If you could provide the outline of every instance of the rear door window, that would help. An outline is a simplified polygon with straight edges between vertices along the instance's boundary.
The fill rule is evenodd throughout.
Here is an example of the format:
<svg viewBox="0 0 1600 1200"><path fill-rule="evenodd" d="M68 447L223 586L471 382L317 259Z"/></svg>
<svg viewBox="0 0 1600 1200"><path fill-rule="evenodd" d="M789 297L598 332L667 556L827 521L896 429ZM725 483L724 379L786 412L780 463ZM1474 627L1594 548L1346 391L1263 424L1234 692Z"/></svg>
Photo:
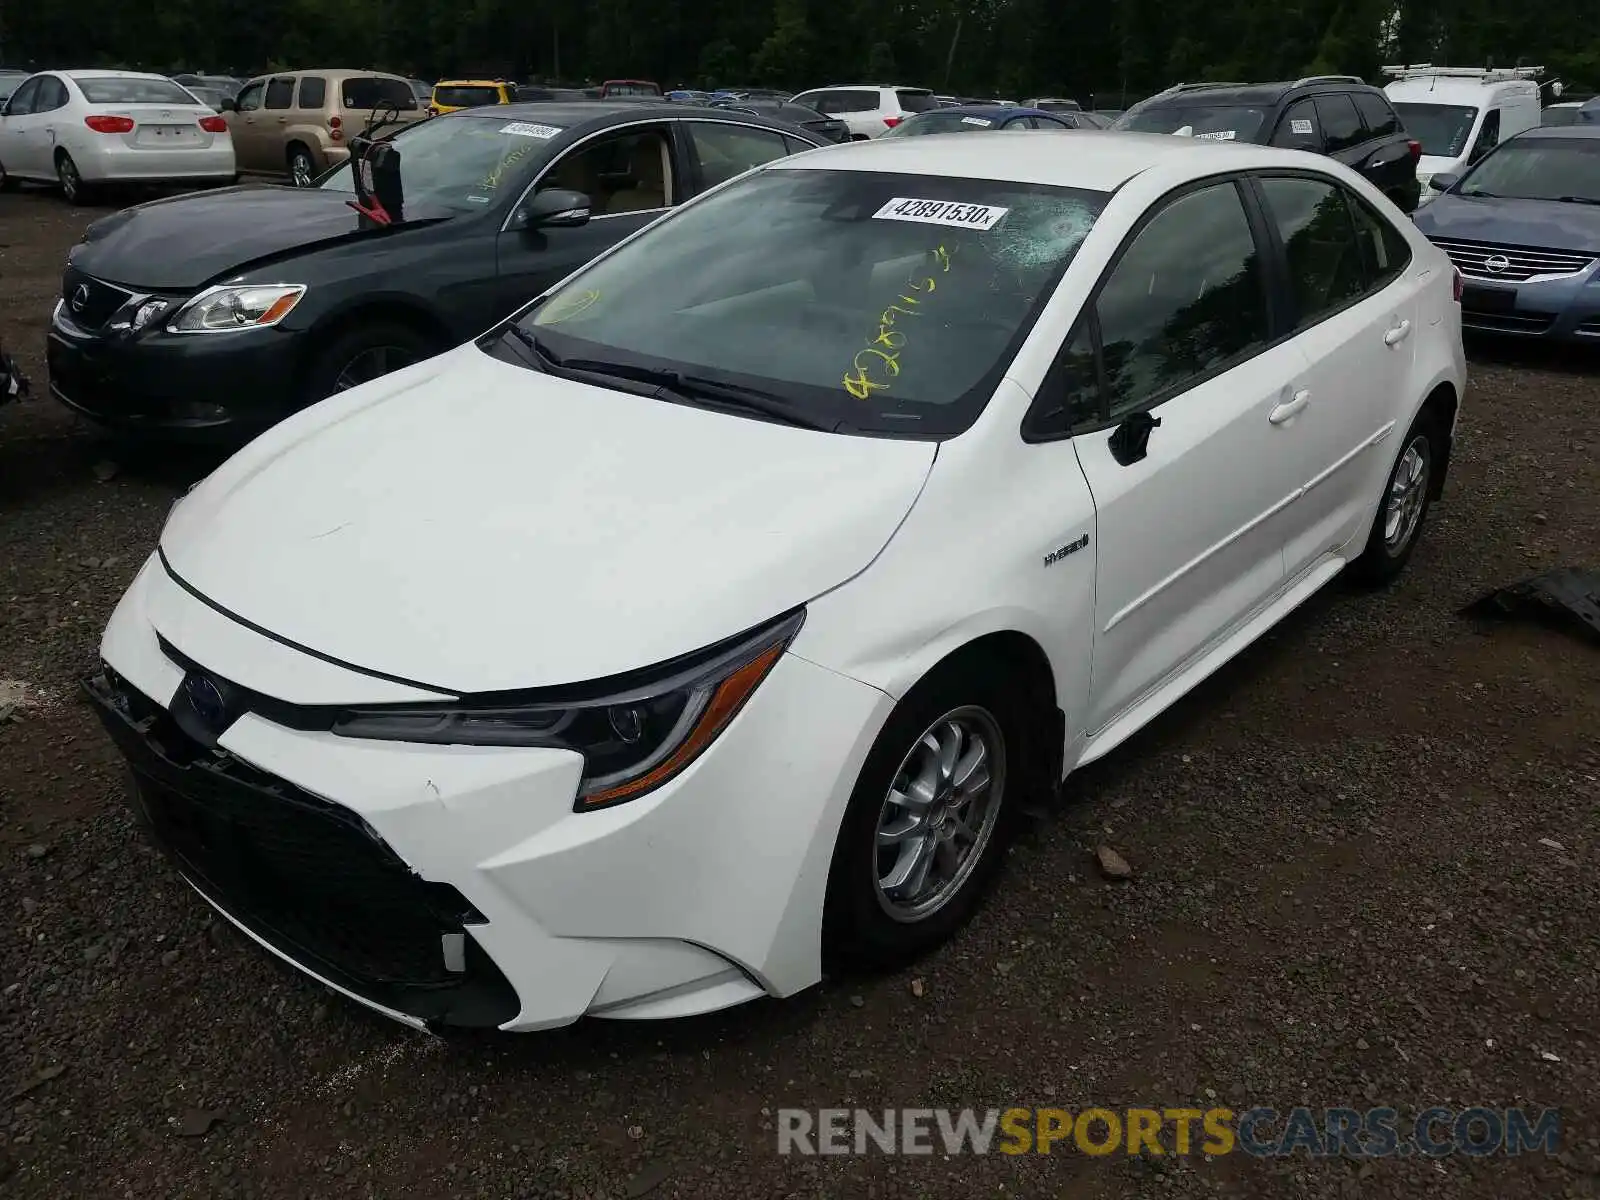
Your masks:
<svg viewBox="0 0 1600 1200"><path fill-rule="evenodd" d="M1272 145L1317 153L1322 152L1323 144L1316 106L1308 99L1296 102L1288 108L1280 120L1272 139Z"/></svg>
<svg viewBox="0 0 1600 1200"><path fill-rule="evenodd" d="M344 80L340 88L342 107L347 110L370 111L376 108L394 108L400 111L416 111L419 106L414 92L405 80L371 76L354 76Z"/></svg>
<svg viewBox="0 0 1600 1200"><path fill-rule="evenodd" d="M1321 122L1327 152L1331 154L1360 145L1367 137L1366 130L1349 95L1345 94L1335 94L1316 97L1315 103Z"/></svg>
<svg viewBox="0 0 1600 1200"><path fill-rule="evenodd" d="M736 125L705 121L686 122L698 158L703 187L709 188L733 178L752 168L787 155L788 149L782 135L776 132Z"/></svg>
<svg viewBox="0 0 1600 1200"><path fill-rule="evenodd" d="M896 95L902 110L915 113L927 111L939 107L937 100L932 93L924 90L902 89L897 91Z"/></svg>
<svg viewBox="0 0 1600 1200"><path fill-rule="evenodd" d="M1368 274L1343 190L1329 181L1300 177L1266 177L1259 181L1268 212L1283 246L1296 313L1296 330L1304 329L1359 298L1366 291Z"/></svg>
<svg viewBox="0 0 1600 1200"><path fill-rule="evenodd" d="M274 78L267 84L265 96L265 108L269 110L283 110L291 107L295 84L295 80L291 78Z"/></svg>
<svg viewBox="0 0 1600 1200"><path fill-rule="evenodd" d="M298 91L298 107L303 110L320 110L326 102L326 79L320 76L305 76L300 79Z"/></svg>
<svg viewBox="0 0 1600 1200"><path fill-rule="evenodd" d="M1354 98L1358 110L1372 136L1388 136L1399 132L1400 124L1394 109L1386 99L1374 93L1357 93Z"/></svg>
<svg viewBox="0 0 1600 1200"><path fill-rule="evenodd" d="M43 113L53 111L68 104L69 97L66 87L57 77L46 77L41 82L38 95L33 106L34 113Z"/></svg>

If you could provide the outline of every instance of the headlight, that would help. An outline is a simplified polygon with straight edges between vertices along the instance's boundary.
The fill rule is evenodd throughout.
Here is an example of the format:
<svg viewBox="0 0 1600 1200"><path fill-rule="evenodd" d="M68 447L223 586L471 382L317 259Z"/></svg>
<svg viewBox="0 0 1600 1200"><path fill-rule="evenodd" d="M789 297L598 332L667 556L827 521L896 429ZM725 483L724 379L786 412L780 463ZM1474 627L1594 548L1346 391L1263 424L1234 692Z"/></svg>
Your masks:
<svg viewBox="0 0 1600 1200"><path fill-rule="evenodd" d="M667 782L693 762L723 731L771 669L804 622L801 609L751 633L646 672L568 689L565 696L529 694L526 700L496 703L490 698L447 705L406 705L347 710L334 719L332 732L347 737L441 744L564 748L581 753L585 761L575 811L586 811L637 798Z"/></svg>
<svg viewBox="0 0 1600 1200"><path fill-rule="evenodd" d="M167 328L171 333L197 333L229 331L275 325L294 308L306 291L304 284L229 286L213 288L201 293L183 305Z"/></svg>

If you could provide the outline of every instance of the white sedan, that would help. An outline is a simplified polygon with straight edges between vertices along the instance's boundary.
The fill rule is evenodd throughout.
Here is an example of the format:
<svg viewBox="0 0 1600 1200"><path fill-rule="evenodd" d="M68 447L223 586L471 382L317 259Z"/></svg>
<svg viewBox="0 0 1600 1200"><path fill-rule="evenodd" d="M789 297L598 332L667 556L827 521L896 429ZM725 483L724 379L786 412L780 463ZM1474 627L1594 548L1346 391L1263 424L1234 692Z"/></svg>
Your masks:
<svg viewBox="0 0 1600 1200"><path fill-rule="evenodd" d="M0 111L0 187L19 179L58 183L68 202L83 203L99 185L118 183L164 183L205 184L232 182L238 176L231 137L224 119L180 85L163 76L125 71L80 70L39 72L18 86Z"/></svg>
<svg viewBox="0 0 1600 1200"><path fill-rule="evenodd" d="M257 940L312 975L402 1021L530 1030L591 1016L653 1018L703 1012L817 983L826 952L898 964L947 938L974 909L1022 805L1119 744L1344 570L1381 584L1402 570L1443 483L1466 379L1455 269L1376 189L1326 156L1135 134L1033 133L852 143L775 161L673 211L478 340L304 410L245 448L181 500L108 627L90 696L134 769L136 806L194 888ZM531 227L582 224L584 196L548 190L526 202Z"/></svg>

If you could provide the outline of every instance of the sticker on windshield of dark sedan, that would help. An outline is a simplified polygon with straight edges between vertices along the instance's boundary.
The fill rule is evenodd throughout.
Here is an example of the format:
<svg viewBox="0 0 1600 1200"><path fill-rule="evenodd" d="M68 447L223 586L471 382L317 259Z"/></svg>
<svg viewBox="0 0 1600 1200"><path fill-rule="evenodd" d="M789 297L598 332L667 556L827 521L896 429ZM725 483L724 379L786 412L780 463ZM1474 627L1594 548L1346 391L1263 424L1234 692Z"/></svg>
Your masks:
<svg viewBox="0 0 1600 1200"><path fill-rule="evenodd" d="M510 122L500 127L500 133L548 140L558 135L561 131L559 127L541 124L522 122Z"/></svg>
<svg viewBox="0 0 1600 1200"><path fill-rule="evenodd" d="M1236 137L1236 132L1232 130L1224 130L1197 134L1195 136L1197 140L1233 141Z"/></svg>
<svg viewBox="0 0 1600 1200"><path fill-rule="evenodd" d="M889 200L873 215L874 219L896 220L984 230L990 229L1007 214L1009 208L947 201L895 197Z"/></svg>
<svg viewBox="0 0 1600 1200"><path fill-rule="evenodd" d="M961 118L961 123L971 125L982 127L988 127L992 125L992 120L971 116Z"/></svg>

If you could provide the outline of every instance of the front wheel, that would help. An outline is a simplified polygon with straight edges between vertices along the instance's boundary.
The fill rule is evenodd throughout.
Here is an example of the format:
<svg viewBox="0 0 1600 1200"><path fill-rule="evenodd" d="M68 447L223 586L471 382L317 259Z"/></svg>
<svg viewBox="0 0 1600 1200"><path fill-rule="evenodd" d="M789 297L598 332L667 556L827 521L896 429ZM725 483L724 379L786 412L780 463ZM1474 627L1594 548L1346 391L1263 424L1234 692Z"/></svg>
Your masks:
<svg viewBox="0 0 1600 1200"><path fill-rule="evenodd" d="M1429 505L1437 459L1433 424L1428 414L1422 413L1412 424L1401 444L1401 448L1389 475L1363 552L1351 565L1352 572L1360 581L1373 585L1382 585L1397 577L1405 567L1419 539Z"/></svg>
<svg viewBox="0 0 1600 1200"><path fill-rule="evenodd" d="M892 966L912 960L950 937L972 914L1003 857L1018 806L1014 793L1023 773L1020 767L1022 714L1011 690L980 669L945 670L918 685L892 714L867 759L841 825L830 874L823 935L830 950L863 965Z"/></svg>
<svg viewBox="0 0 1600 1200"><path fill-rule="evenodd" d="M376 320L355 326L338 335L317 354L310 370L302 400L309 404L370 381L431 356L440 348L415 329L392 321Z"/></svg>

